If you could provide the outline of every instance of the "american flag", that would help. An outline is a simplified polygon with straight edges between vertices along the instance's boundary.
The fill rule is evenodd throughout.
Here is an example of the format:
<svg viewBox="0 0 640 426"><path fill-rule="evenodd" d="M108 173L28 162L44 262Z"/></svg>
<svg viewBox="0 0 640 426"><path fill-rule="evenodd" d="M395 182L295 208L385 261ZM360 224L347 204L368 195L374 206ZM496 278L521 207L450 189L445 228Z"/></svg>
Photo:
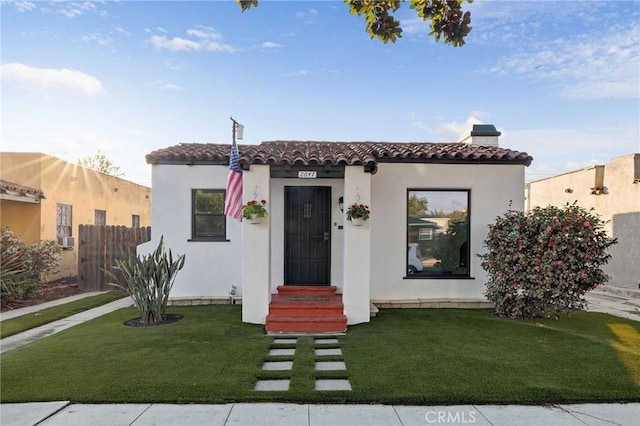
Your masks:
<svg viewBox="0 0 640 426"><path fill-rule="evenodd" d="M242 199L243 195L242 190L243 185L242 172L239 166L239 158L238 149L235 142L231 146L230 165L226 189L225 206L224 214L232 217L240 221L242 220Z"/></svg>

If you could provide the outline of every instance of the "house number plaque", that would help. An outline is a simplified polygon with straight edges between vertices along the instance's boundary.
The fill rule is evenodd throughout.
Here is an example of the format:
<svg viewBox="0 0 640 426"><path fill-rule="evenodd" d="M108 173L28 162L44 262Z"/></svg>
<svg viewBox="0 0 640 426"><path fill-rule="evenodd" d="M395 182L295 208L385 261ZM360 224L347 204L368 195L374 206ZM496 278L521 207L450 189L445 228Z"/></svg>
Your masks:
<svg viewBox="0 0 640 426"><path fill-rule="evenodd" d="M315 171L298 171L298 178L307 179L313 179L317 178L317 172Z"/></svg>

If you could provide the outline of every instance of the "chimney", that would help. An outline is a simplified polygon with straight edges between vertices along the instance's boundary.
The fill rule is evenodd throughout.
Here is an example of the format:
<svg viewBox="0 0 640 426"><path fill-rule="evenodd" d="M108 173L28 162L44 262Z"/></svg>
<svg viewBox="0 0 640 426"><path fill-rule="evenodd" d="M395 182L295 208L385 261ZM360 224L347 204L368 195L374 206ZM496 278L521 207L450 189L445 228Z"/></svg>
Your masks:
<svg viewBox="0 0 640 426"><path fill-rule="evenodd" d="M499 147L498 138L501 134L501 132L497 131L494 125L488 124L474 124L471 129L464 131L460 136L459 143L487 146L492 146Z"/></svg>
<svg viewBox="0 0 640 426"><path fill-rule="evenodd" d="M591 188L591 195L600 195L606 193L604 185L604 181L605 167L604 165L597 165L593 167L595 172L594 175L595 180L594 183L594 187Z"/></svg>

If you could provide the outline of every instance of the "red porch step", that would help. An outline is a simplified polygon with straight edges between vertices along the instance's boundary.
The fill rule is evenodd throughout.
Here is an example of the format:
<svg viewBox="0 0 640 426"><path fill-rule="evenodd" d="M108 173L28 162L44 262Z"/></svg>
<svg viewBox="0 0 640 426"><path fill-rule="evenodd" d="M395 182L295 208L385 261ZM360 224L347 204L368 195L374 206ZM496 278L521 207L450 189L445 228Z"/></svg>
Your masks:
<svg viewBox="0 0 640 426"><path fill-rule="evenodd" d="M285 296L332 296L336 295L337 288L334 286L300 286L289 285L285 286L277 286L278 295Z"/></svg>
<svg viewBox="0 0 640 426"><path fill-rule="evenodd" d="M347 320L343 313L344 309L341 295L336 294L336 286L278 286L278 294L273 294L269 309L269 314L266 319L265 329L268 333L301 334L338 333L346 332Z"/></svg>

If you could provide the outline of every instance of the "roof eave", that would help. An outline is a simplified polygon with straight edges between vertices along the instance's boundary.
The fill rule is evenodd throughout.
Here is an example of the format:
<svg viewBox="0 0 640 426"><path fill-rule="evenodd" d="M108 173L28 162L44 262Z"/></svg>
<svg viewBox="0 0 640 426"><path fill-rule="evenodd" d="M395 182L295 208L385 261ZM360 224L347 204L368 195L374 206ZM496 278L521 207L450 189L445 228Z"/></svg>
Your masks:
<svg viewBox="0 0 640 426"><path fill-rule="evenodd" d="M153 165L184 165L188 166L199 165L221 165L228 166L229 164L228 160L213 160L191 159L164 159L166 158L151 159L147 158L147 163Z"/></svg>
<svg viewBox="0 0 640 426"><path fill-rule="evenodd" d="M520 165L529 166L532 161L531 156L523 159L447 159L409 158L387 158L378 160L378 163L395 163L397 164L406 163L421 164L419 163L440 164L473 164L496 165Z"/></svg>

